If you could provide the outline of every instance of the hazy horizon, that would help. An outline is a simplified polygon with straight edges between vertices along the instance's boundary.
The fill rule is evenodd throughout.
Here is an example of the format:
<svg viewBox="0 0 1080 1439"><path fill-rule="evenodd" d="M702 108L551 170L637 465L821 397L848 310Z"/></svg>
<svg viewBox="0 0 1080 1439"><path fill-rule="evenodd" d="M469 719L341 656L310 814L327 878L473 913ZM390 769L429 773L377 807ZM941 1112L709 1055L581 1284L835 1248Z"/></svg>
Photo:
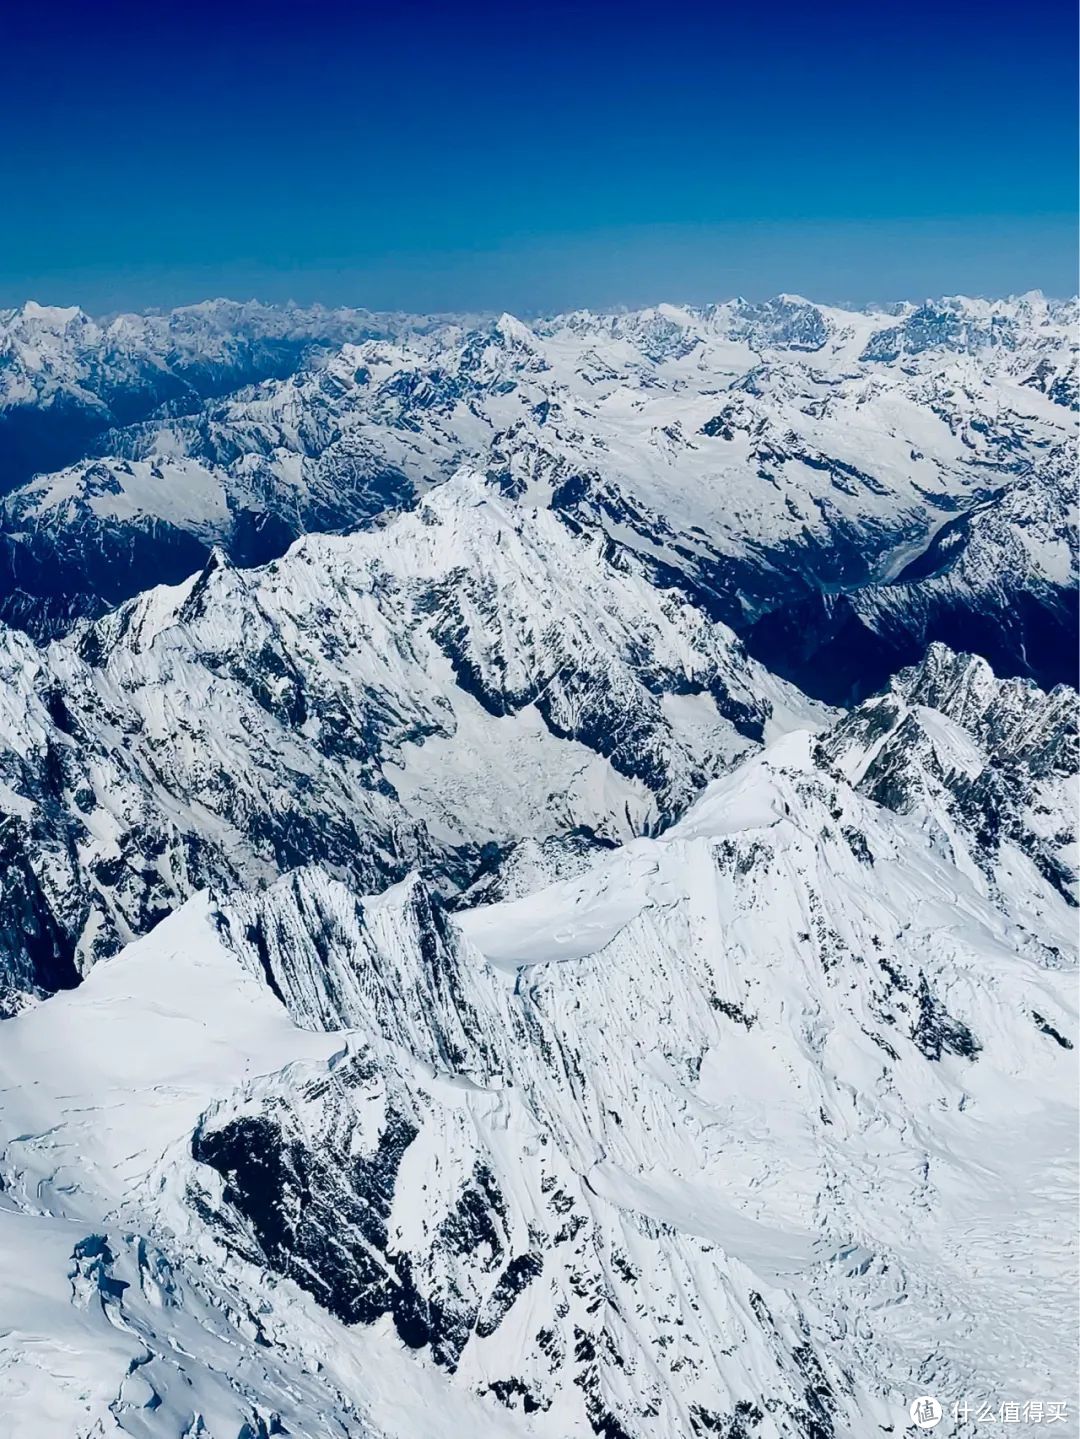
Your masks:
<svg viewBox="0 0 1080 1439"><path fill-rule="evenodd" d="M93 313L172 307L218 293L411 311L546 311L788 291L855 302L960 293L1074 293L1077 287L1076 14L1060 0L1022 12L1001 2L935 7L923 0L895 15L841 0L821 13L787 2L760 12L691 5L667 14L633 0L509 8L483 0L392 9L330 3L311 14L274 2L151 13L125 0L95 11L60 1L46 12L12 14L6 36L10 72L0 104L6 127L0 169L8 216L0 242L0 305L77 303Z"/></svg>

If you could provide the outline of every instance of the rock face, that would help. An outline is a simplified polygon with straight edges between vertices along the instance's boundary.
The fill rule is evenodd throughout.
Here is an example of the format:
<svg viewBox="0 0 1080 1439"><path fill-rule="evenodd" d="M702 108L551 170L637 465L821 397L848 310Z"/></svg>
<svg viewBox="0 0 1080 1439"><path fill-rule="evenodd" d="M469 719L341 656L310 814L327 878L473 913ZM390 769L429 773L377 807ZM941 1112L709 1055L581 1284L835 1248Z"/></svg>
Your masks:
<svg viewBox="0 0 1080 1439"><path fill-rule="evenodd" d="M954 300L858 315L784 296L766 304L463 322L216 306L107 324L33 306L0 319L0 458L26 417L81 406L84 431L57 427L65 468L21 481L4 502L7 625L0 643L0 1439L271 1439L859 1439L906 1430L913 1396L975 1402L1074 1402L1076 1144L1077 694L1068 684L1075 597L1073 306Z"/></svg>

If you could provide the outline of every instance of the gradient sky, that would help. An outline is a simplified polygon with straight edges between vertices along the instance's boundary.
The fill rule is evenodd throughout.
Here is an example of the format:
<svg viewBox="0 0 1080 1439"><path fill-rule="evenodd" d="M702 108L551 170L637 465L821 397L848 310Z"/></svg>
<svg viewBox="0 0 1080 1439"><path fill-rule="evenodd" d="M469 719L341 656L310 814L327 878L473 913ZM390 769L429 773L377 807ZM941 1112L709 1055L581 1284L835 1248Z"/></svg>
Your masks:
<svg viewBox="0 0 1080 1439"><path fill-rule="evenodd" d="M7 14L0 156L0 306L35 299L103 311L187 302L215 294L416 309L538 309L795 292L834 301L1044 290L1058 295L1076 291L1077 24L1074 1L965 3L676 3L368 4L310 3L58 4Z"/></svg>

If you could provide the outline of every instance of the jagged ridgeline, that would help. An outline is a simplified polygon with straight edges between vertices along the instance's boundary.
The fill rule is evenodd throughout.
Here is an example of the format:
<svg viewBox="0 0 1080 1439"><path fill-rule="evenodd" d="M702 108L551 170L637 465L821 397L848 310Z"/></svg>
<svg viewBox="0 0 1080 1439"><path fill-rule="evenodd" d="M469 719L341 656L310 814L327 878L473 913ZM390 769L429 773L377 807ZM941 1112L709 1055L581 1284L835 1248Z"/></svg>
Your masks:
<svg viewBox="0 0 1080 1439"><path fill-rule="evenodd" d="M854 1439L906 1429L914 1395L958 1401L1008 1390L1015 1402L1074 1399L1077 1000L1075 521L1069 490L1075 448L1074 307L1030 297L851 313L794 299L535 321L429 319L218 304L107 323L31 306L0 318L4 576L0 673L0 1439L267 1439L273 1434L369 1439Z"/></svg>

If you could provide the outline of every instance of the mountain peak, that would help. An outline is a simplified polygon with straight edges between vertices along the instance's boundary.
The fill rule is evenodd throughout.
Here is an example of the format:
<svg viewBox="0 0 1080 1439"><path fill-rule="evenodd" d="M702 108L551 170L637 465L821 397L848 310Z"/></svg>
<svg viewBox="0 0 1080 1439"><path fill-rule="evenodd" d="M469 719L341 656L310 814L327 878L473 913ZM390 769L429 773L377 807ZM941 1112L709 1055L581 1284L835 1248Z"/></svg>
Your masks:
<svg viewBox="0 0 1080 1439"><path fill-rule="evenodd" d="M494 327L495 333L502 339L505 344L530 348L534 347L536 343L536 336L530 327L507 311L499 316Z"/></svg>
<svg viewBox="0 0 1080 1439"><path fill-rule="evenodd" d="M76 323L89 323L89 317L77 306L68 307L46 306L32 300L27 300L20 311L22 318L42 325L47 328L61 331Z"/></svg>

